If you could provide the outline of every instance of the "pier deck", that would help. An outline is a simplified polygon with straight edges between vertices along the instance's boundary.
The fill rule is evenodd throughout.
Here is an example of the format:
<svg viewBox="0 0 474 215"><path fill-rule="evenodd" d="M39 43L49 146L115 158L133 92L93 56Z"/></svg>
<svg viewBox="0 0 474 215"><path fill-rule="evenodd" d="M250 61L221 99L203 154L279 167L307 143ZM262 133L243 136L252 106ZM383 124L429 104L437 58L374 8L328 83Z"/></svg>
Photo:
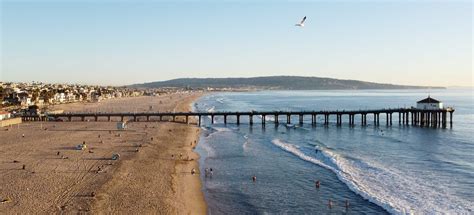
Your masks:
<svg viewBox="0 0 474 215"><path fill-rule="evenodd" d="M121 122L125 120L138 121L163 121L163 119L176 122L178 117L184 123L189 123L189 117L196 117L199 125L201 125L202 117L209 116L212 124L216 121L213 119L217 116L223 117L225 124L229 123L229 116L235 119L234 123L241 124L241 117L248 117L248 124L254 124L253 116L260 116L262 125L267 124L267 116L274 116L273 120L275 124L279 124L282 116L287 119L282 122L290 124L293 116L297 116L299 124L304 124L304 117L311 117L311 124L314 125L318 124L317 117L323 118L320 123L327 125L332 122L331 118L336 118L336 125L341 126L345 117L349 125L353 127L356 123L356 116L362 126L367 126L367 116L369 115L373 121L373 125L380 126L380 114L385 115L385 122L387 126L392 126L393 116L394 112L398 117L398 124L403 125L415 125L425 127L441 127L446 128L448 123L452 127L454 109L450 108L430 110L411 108L396 108L394 109L354 110L341 110L329 111L325 110L319 111L258 111L236 112L151 112L129 113L105 113L101 112L89 113L67 113L53 114L42 116L26 116L22 117L24 121L45 121L53 119L64 119L68 121L73 121L73 119L80 119L81 121L92 120L97 121L101 118L106 118L108 122L113 118L119 118Z"/></svg>

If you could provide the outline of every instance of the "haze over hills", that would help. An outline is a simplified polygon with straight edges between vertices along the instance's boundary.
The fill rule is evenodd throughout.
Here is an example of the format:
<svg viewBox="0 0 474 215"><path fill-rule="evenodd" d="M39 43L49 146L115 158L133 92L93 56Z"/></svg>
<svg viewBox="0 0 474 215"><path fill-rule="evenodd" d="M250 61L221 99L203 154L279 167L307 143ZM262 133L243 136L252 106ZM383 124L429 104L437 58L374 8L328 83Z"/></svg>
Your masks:
<svg viewBox="0 0 474 215"><path fill-rule="evenodd" d="M422 86L400 85L377 83L354 80L347 80L328 78L294 76L269 76L265 77L237 78L183 78L139 84L130 85L130 87L143 88L177 87L182 88L226 88L249 89L285 90L332 90L355 89L429 89L445 89L444 87Z"/></svg>

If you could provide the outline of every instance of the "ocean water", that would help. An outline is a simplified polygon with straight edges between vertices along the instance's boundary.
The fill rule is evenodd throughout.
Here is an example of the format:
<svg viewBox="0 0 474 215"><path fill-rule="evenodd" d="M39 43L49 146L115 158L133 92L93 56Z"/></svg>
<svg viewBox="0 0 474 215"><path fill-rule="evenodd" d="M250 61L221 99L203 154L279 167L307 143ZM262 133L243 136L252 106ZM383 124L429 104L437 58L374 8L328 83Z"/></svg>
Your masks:
<svg viewBox="0 0 474 215"><path fill-rule="evenodd" d="M287 126L285 116L281 117L279 126L274 124L274 119L268 117L265 128L260 125L261 118L254 116L254 126L249 126L247 117L241 117L241 125L237 126L234 117L228 117L226 126L221 117L215 117L215 124L210 125L210 118L203 118L203 130L197 150L201 156L200 165L202 173L207 168L213 168L212 177L201 174L206 199L210 214L234 214L238 213L265 214L387 214L474 214L474 99L472 90L360 90L356 91L275 91L220 93L208 94L193 104L195 111L303 110L346 110L409 107L429 94L434 98L441 100L444 104L455 108L453 128L427 128L399 125L397 114L393 115L393 126L385 127L385 115L380 116L380 126L373 126L371 116L367 118L368 126L361 126L359 116L355 119L356 127L349 127L347 117L343 118L344 124L340 127L335 126L335 116L328 127L322 125L323 119L318 117L318 123L314 128L308 115L303 125ZM317 179L321 184L319 189L314 186ZM258 178L255 183L251 179L254 174ZM296 115L291 122L299 122ZM347 200L350 207L344 207ZM328 205L330 199L333 207Z"/></svg>

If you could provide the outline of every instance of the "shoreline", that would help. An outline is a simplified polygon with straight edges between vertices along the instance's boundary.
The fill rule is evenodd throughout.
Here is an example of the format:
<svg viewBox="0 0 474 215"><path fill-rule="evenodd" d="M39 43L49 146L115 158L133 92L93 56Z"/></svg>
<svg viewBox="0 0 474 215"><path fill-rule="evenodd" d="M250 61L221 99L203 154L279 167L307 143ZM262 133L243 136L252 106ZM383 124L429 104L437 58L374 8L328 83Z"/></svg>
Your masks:
<svg viewBox="0 0 474 215"><path fill-rule="evenodd" d="M128 212L143 213L205 214L207 210L201 179L199 175L199 154L193 150L199 141L200 128L182 123L160 122L130 122L127 129L122 131L115 130L115 122L29 122L0 131L4 143L0 144L0 180L5 182L0 189L0 197L9 201L0 205L0 210L10 213L124 213ZM148 110L153 107L154 111L172 111L189 110L196 99L203 95L201 92L190 94L176 94L153 97L136 97L104 101L100 103L79 104L77 103L55 106L55 108L73 112L82 110L101 111L105 110L122 111ZM84 141L88 144L88 150L75 150L74 146ZM114 153L120 153L120 159L116 161L109 158ZM197 170L197 174L190 174L193 167ZM26 170L22 170L22 165L26 165Z"/></svg>

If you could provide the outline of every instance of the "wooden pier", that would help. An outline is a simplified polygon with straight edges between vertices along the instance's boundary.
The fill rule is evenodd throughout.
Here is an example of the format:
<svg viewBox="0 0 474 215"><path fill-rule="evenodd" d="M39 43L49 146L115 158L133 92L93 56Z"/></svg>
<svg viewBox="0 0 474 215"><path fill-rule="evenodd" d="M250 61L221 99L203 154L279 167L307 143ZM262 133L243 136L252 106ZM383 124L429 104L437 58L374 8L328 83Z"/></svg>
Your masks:
<svg viewBox="0 0 474 215"><path fill-rule="evenodd" d="M164 120L177 122L178 117L180 122L189 123L189 117L197 117L197 125L201 125L202 117L209 116L211 119L211 123L215 123L215 116L222 117L225 124L230 123L228 118L234 118L233 123L240 124L242 117L246 117L250 125L254 124L254 116L260 116L263 127L267 122L267 117L272 116L275 126L281 122L281 118L284 117L283 123L292 124L292 117L297 116L297 122L301 124L305 123L305 117L310 117L312 126L316 126L318 123L326 126L333 122L334 117L336 126L343 126L345 118L349 126L356 126L356 115L360 125L364 126L368 126L367 116L371 117L373 121L373 125L380 126L380 115L384 116L386 126L391 126L393 121L393 114L398 115L398 125L409 125L425 127L439 127L446 128L448 123L452 127L454 109L450 108L430 110L411 108L398 108L394 109L361 110L348 111L344 110L340 111L260 111L238 112L154 112L129 113L69 113L51 114L47 116L26 116L21 118L25 121L45 121L53 119L60 119L68 121L76 121L73 119L78 119L81 121L99 121L99 118L110 121L114 118L123 121L127 120L134 121L162 121ZM318 122L317 117L323 118Z"/></svg>

